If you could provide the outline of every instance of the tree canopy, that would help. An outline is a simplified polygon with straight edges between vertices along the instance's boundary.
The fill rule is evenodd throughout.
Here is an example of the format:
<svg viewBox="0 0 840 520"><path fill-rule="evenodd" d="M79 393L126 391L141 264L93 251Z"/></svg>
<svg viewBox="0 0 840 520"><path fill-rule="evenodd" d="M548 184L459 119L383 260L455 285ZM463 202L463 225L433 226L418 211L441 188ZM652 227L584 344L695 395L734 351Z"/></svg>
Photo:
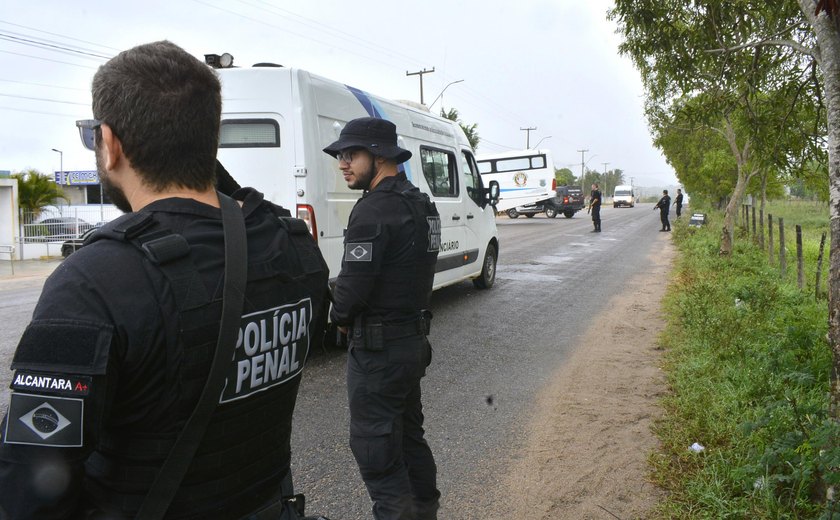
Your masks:
<svg viewBox="0 0 840 520"><path fill-rule="evenodd" d="M451 108L447 111L441 108L441 117L458 122L465 134L469 142L473 149L477 148L480 141L480 137L477 130L477 123L469 125L460 120L458 109Z"/></svg>

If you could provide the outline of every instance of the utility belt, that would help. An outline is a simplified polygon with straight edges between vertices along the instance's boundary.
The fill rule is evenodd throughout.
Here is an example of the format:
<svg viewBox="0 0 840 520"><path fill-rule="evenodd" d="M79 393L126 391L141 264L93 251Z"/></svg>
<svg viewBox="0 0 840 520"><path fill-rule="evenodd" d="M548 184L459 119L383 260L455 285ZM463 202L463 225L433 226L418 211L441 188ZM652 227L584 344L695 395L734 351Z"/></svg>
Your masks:
<svg viewBox="0 0 840 520"><path fill-rule="evenodd" d="M394 339L415 335L427 336L430 332L431 321L433 316L430 310L421 310L418 319L398 324L383 323L380 319L360 315L356 317L348 335L348 340L352 341L355 348L373 351L379 351L384 350L386 341Z"/></svg>

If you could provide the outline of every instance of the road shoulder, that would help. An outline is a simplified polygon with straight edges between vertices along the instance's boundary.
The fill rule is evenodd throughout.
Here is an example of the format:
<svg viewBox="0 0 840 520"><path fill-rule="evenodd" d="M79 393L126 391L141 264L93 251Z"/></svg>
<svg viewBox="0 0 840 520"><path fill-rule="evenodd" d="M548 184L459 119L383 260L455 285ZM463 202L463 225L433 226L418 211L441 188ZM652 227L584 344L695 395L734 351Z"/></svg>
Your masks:
<svg viewBox="0 0 840 520"><path fill-rule="evenodd" d="M582 342L539 394L524 451L511 459L516 461L501 484L507 497L519 497L512 501L512 518L549 519L644 518L658 501L661 491L648 480L647 456L658 446L651 426L661 412L657 403L666 390L665 378L660 368L661 351L656 348L656 339L666 325L659 306L667 288L675 248L668 235L663 235L656 254L650 257L650 269L627 280L624 292L611 298L603 312L595 317Z"/></svg>

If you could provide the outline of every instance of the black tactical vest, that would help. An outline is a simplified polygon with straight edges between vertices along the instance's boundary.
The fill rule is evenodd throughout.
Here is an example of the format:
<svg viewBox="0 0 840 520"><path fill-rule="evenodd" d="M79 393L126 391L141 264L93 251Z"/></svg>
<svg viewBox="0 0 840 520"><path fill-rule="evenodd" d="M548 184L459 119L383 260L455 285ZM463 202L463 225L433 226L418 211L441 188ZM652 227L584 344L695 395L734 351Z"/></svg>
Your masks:
<svg viewBox="0 0 840 520"><path fill-rule="evenodd" d="M277 231L272 259L257 265L249 262L247 289L235 355L228 370L226 384L198 451L166 516L185 518L238 518L279 497L281 481L289 472L292 416L302 369L309 350L321 343L326 317L328 271L322 257L303 220L282 217L289 212L272 205ZM222 299L211 297L190 257L190 246L182 236L163 229L152 214L141 212L124 216L103 228L96 238L129 241L167 278L178 308L180 333L174 359L167 359L166 383L171 390L160 404L163 414L178 425L170 435L143 428L143 421L131 431L109 429L106 423L101 442L86 462L86 489L96 507L109 513L131 515L136 512L182 427L194 409L207 378L218 336Z"/></svg>
<svg viewBox="0 0 840 520"><path fill-rule="evenodd" d="M409 309L416 312L427 308L431 297L436 263L440 248L441 238L441 221L436 207L427 194L412 186L408 189L393 192L399 196L410 211L414 226L414 234L411 239L414 252L412 269L383 269L371 300L379 302L387 302L392 308Z"/></svg>

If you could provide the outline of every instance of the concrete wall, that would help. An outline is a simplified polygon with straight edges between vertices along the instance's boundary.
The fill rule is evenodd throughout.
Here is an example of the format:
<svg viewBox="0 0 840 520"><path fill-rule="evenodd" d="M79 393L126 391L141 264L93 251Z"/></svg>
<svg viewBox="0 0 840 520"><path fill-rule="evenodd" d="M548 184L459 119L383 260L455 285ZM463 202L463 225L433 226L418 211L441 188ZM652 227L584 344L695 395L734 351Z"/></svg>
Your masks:
<svg viewBox="0 0 840 520"><path fill-rule="evenodd" d="M0 178L0 246L15 246L17 250L19 229L18 192L17 179ZM5 253L6 247L0 248L0 261L10 261L9 255ZM19 251L15 251L15 259L20 259Z"/></svg>

